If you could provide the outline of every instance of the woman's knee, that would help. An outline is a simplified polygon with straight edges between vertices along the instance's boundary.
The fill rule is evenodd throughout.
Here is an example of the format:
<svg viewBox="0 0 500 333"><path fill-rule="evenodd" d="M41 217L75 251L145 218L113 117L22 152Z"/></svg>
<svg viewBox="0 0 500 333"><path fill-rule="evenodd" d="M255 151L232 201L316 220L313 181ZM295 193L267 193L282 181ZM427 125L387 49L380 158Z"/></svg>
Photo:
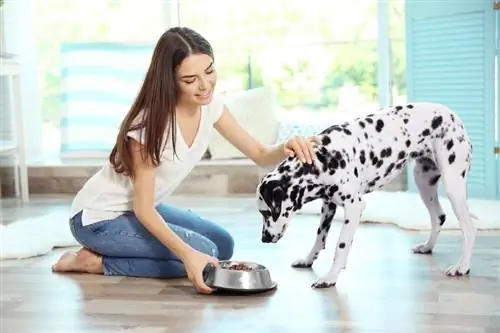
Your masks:
<svg viewBox="0 0 500 333"><path fill-rule="evenodd" d="M217 237L213 240L217 247L219 252L218 259L221 260L228 260L232 258L234 252L234 248L235 244L234 239L230 233L226 229L220 228L217 233Z"/></svg>

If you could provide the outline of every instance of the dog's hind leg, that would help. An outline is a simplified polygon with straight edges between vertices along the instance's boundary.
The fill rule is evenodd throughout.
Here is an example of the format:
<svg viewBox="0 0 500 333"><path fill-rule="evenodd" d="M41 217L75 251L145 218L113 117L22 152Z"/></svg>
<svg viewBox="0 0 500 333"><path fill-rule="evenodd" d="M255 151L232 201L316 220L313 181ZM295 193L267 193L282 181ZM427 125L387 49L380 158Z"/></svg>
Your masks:
<svg viewBox="0 0 500 333"><path fill-rule="evenodd" d="M457 276L468 275L470 271L471 258L476 236L476 229L472 221L467 201L467 178L470 167L472 152L472 146L462 137L455 140L452 148L448 150L445 146L437 148L440 169L442 170L443 180L445 189L453 210L458 221L462 232L462 255L456 264L449 267L445 272L447 276Z"/></svg>
<svg viewBox="0 0 500 333"><path fill-rule="evenodd" d="M300 268L307 268L311 267L313 263L317 258L321 250L325 249L325 244L335 213L336 213L337 205L332 202L324 200L321 211L321 219L320 224L317 230L315 241L313 245L306 256L293 262L291 267Z"/></svg>
<svg viewBox="0 0 500 333"><path fill-rule="evenodd" d="M439 234L446 219L446 216L439 201L438 194L438 186L441 174L435 162L427 157L416 160L413 172L416 185L419 191L420 196L428 211L431 223L431 229L429 237L425 243L416 245L412 249L414 253L427 254L431 254L436 244Z"/></svg>

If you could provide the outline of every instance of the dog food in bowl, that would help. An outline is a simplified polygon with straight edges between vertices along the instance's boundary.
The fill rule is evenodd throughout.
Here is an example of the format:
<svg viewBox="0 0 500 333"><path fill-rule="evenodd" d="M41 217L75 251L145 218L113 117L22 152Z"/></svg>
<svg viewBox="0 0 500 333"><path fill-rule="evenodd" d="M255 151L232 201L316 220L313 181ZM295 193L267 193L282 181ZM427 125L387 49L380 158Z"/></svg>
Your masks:
<svg viewBox="0 0 500 333"><path fill-rule="evenodd" d="M232 264L226 268L230 270L247 271L252 271L253 269L253 268L243 263L234 263L236 264Z"/></svg>

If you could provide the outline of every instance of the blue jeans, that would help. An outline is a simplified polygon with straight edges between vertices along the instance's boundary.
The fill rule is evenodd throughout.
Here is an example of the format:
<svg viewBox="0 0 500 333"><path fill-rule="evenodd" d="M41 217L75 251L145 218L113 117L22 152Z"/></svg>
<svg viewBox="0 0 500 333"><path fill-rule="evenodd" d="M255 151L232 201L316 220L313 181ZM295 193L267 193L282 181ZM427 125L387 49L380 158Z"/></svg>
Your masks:
<svg viewBox="0 0 500 333"><path fill-rule="evenodd" d="M186 272L183 264L174 254L145 228L133 212L127 212L111 220L100 221L86 226L82 226L82 211L69 220L71 229L73 235L80 244L91 251L103 256L103 270L105 275L113 275L158 278L173 278L186 277ZM234 242L232 236L223 228L212 222L203 219L189 210L184 210L160 203L156 209L172 230L185 242L197 250L222 260L228 260L233 256Z"/></svg>

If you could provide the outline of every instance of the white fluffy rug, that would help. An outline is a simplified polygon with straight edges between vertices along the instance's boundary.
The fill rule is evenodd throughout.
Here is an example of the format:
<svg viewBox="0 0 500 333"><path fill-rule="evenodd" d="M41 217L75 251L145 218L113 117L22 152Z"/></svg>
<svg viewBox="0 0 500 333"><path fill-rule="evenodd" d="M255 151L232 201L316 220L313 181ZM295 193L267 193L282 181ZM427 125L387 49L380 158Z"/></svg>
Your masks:
<svg viewBox="0 0 500 333"><path fill-rule="evenodd" d="M0 259L18 259L42 255L47 253L56 247L79 246L69 230L67 215L63 212L20 220L7 226L0 226ZM378 191L365 196L366 204L366 209L363 215L363 221L378 223L390 223L407 230L430 230L430 225L428 213L418 194L403 192L386 192ZM500 201L492 201L469 199L470 211L479 218L474 222L479 230L500 230L500 216L493 212L500 212ZM447 217L444 229L459 229L458 223L453 213L448 199L441 197L440 200ZM318 215L321 210L321 201L306 204L299 214L304 215ZM343 220L343 208L338 208L335 220ZM249 198L249 203L253 203L253 198ZM225 210L222 206L219 210Z"/></svg>
<svg viewBox="0 0 500 333"><path fill-rule="evenodd" d="M72 235L68 223L68 215L63 213L53 213L31 218L24 219L11 223L8 226L0 225L0 259L19 259L42 255L48 253L55 247L62 247L77 246L78 244Z"/></svg>
<svg viewBox="0 0 500 333"><path fill-rule="evenodd" d="M399 192L400 191L388 192L379 191L368 194L364 197L366 204L366 208L363 214L362 220L368 222L393 224L403 229L410 230L430 230L430 221L429 214L424 204L417 193ZM500 200L489 200L469 199L469 204L470 212L475 215L478 219L473 221L479 230L500 230L500 216L493 212L500 212ZM443 229L450 230L458 230L459 226L458 222L454 214L449 200L445 197L439 197L440 202L447 217L446 223L444 224ZM321 201L316 201L306 204L299 214L318 214L321 210ZM336 213L335 220L344 220L343 209L339 208Z"/></svg>

